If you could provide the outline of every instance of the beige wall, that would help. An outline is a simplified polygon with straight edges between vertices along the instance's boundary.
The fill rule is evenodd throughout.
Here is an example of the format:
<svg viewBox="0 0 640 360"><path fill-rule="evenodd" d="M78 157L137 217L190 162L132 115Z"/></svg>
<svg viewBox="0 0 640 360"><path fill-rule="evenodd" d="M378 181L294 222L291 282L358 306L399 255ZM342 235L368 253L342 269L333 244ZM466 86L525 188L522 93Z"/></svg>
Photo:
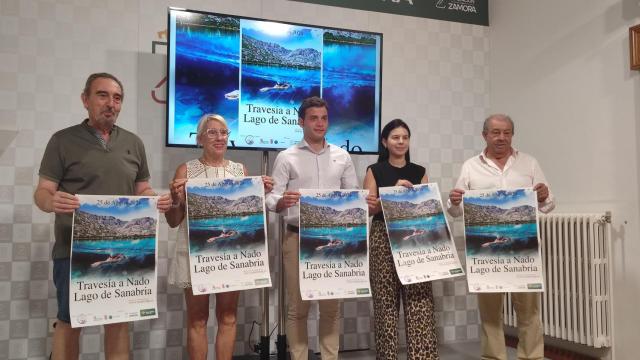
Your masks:
<svg viewBox="0 0 640 360"><path fill-rule="evenodd" d="M491 2L490 53L491 111L510 113L516 122L515 144L524 151L532 153L538 158L557 197L558 212L613 211L614 312L615 359L637 359L638 326L640 314L637 310L640 287L639 173L640 163L638 148L640 141L640 71L629 71L628 28L640 22L640 3L636 0L579 0L549 1L500 0Z"/></svg>

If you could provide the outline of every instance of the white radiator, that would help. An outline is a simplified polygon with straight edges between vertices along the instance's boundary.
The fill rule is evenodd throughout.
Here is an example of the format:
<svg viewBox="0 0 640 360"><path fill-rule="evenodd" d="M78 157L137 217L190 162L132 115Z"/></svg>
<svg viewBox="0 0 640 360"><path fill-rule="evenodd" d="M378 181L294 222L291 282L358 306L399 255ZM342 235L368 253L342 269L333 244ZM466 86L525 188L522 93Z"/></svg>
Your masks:
<svg viewBox="0 0 640 360"><path fill-rule="evenodd" d="M612 312L611 237L610 214L552 214L540 216L539 231L546 289L542 296L542 320L545 335L597 348L612 346L612 329L613 316ZM504 323L511 326L517 326L516 314L511 305L511 298L508 294L504 309Z"/></svg>

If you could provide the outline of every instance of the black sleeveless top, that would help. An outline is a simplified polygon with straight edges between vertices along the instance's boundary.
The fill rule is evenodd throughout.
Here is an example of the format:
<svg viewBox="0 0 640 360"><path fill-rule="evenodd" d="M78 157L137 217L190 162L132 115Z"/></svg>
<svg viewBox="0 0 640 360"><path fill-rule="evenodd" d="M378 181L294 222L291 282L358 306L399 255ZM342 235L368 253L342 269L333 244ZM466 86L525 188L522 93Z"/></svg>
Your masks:
<svg viewBox="0 0 640 360"><path fill-rule="evenodd" d="M395 186L398 180L403 179L410 181L413 184L420 184L426 172L425 168L419 165L410 162L401 168L395 167L387 161L372 164L367 169L371 169L378 188L381 187ZM372 218L375 220L379 220L384 221L382 210Z"/></svg>

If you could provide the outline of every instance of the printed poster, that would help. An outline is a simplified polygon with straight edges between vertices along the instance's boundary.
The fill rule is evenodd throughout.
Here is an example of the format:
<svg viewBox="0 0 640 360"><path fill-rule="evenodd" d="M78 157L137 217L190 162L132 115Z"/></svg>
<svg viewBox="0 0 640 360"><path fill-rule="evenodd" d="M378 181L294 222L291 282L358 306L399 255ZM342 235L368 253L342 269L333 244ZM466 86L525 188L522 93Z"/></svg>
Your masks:
<svg viewBox="0 0 640 360"><path fill-rule="evenodd" d="M400 186L379 188L381 202L391 249L397 274L402 284L416 283L464 275L451 234L446 217L443 212L442 203L437 183L415 185L411 188Z"/></svg>
<svg viewBox="0 0 640 360"><path fill-rule="evenodd" d="M74 212L73 219L70 282L70 311L72 327L80 327L157 318L157 275L156 271L158 222L157 197L128 196L77 195L80 201L80 207Z"/></svg>
<svg viewBox="0 0 640 360"><path fill-rule="evenodd" d="M300 207L299 274L301 296L303 300L310 300L361 297L370 297L368 246L368 207L366 202L367 190L316 190L301 189Z"/></svg>
<svg viewBox="0 0 640 360"><path fill-rule="evenodd" d="M268 248L265 229L266 215L264 200L264 187L261 177L243 177L219 179L189 179L186 185L189 249L192 289L194 294L206 294L267 287L271 286L268 257Z"/></svg>
<svg viewBox="0 0 640 360"><path fill-rule="evenodd" d="M508 190L467 190L463 197L466 250L466 261L469 292L544 292L541 256L538 237L537 194L532 188Z"/></svg>

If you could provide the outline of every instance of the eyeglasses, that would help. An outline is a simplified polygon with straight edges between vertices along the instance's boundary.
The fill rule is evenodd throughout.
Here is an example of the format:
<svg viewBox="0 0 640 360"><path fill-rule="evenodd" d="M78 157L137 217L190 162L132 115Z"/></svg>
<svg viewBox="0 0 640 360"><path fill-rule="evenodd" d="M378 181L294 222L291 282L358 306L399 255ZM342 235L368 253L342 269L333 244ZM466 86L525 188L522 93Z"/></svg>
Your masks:
<svg viewBox="0 0 640 360"><path fill-rule="evenodd" d="M229 130L223 130L225 129L220 130L214 129L207 129L206 132L207 137L210 138L216 138L220 137L221 138L225 138L229 136L230 132Z"/></svg>

